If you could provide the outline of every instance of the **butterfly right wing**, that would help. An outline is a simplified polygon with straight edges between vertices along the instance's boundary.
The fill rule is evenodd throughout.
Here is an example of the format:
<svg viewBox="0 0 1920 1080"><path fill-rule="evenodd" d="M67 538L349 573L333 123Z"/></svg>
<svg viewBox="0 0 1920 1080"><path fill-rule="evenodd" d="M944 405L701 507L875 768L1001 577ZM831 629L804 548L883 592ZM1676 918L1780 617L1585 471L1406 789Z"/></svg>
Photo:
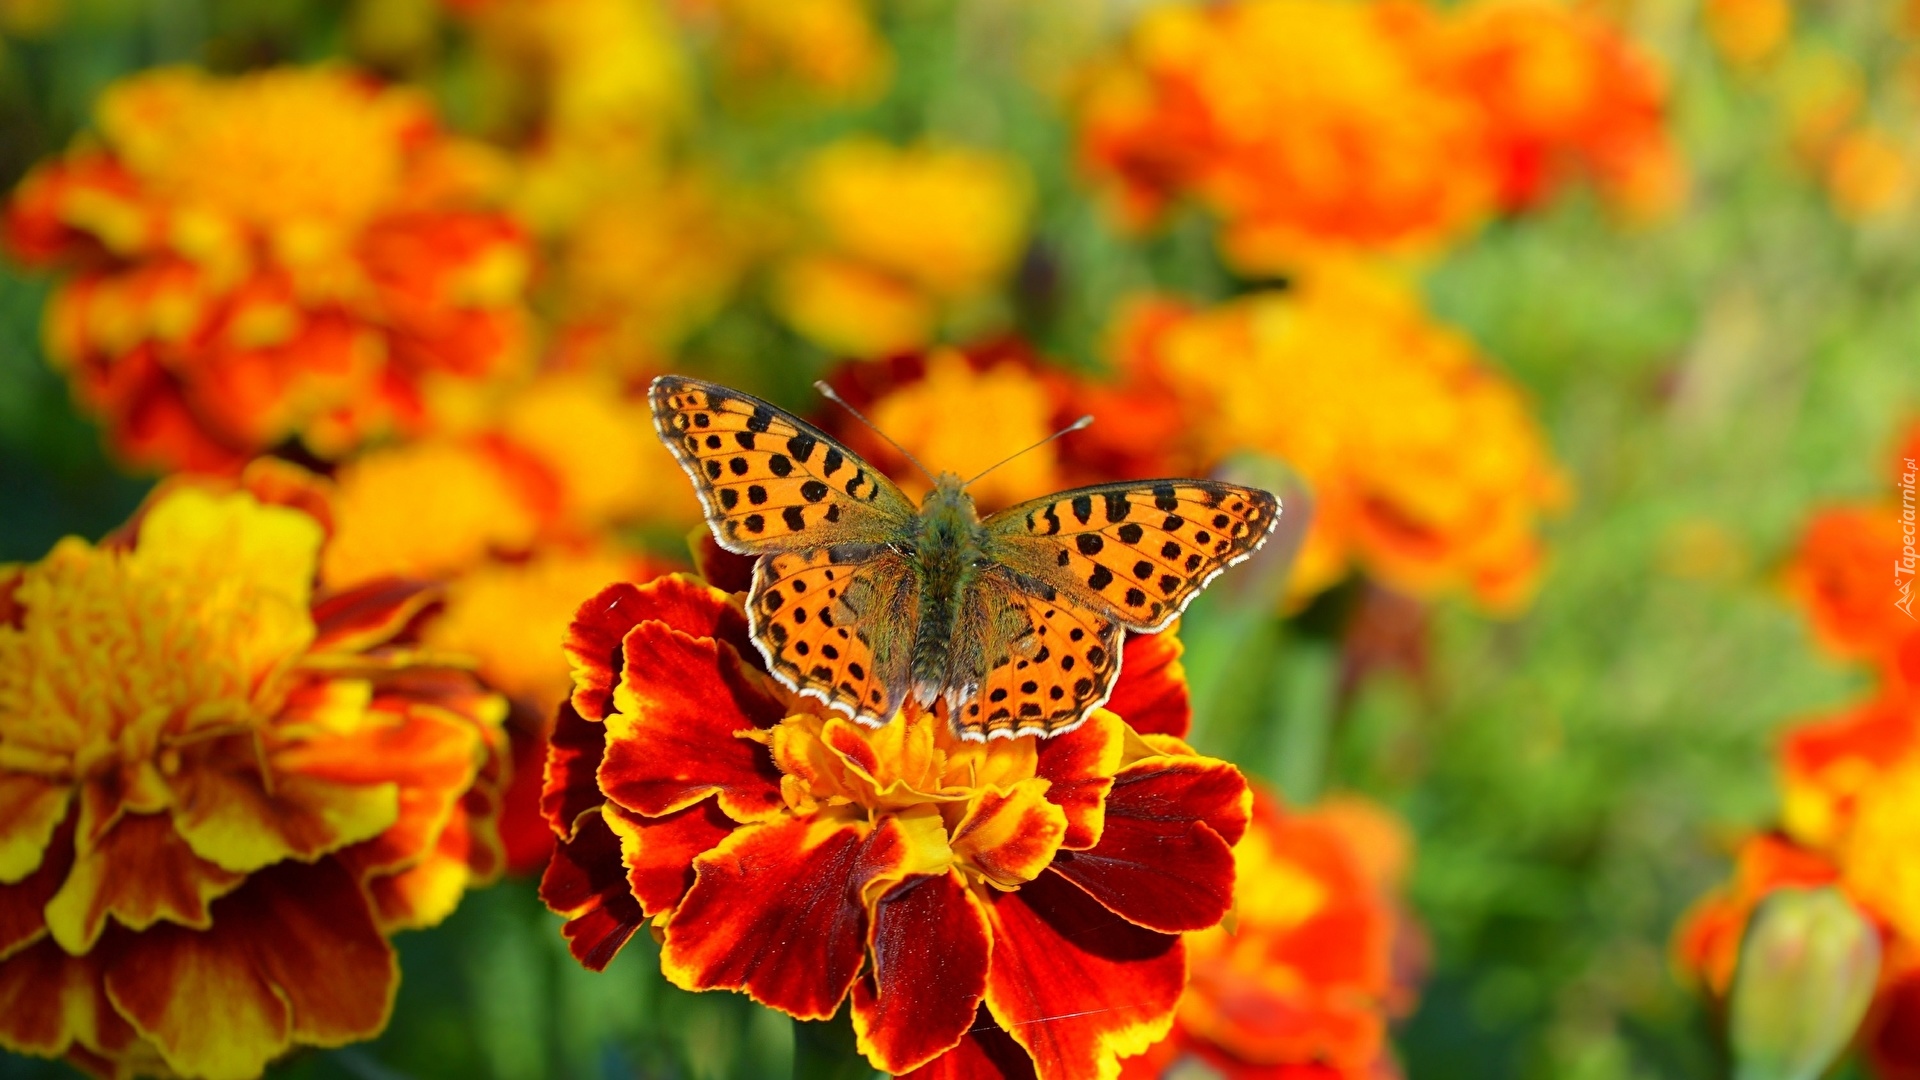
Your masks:
<svg viewBox="0 0 1920 1080"><path fill-rule="evenodd" d="M1070 731L1108 698L1119 672L1125 631L1119 622L1070 598L1049 585L1002 568L974 579L963 605L956 647L950 661L959 669L948 703L950 725L961 738L976 741L1033 734L1045 737Z"/></svg>
<svg viewBox="0 0 1920 1080"><path fill-rule="evenodd" d="M889 479L826 433L782 409L731 389L689 378L665 374L652 381L649 396L657 432L693 482L716 540L722 547L739 554L806 550L838 544L881 543L903 539L918 511Z"/></svg>
<svg viewBox="0 0 1920 1080"><path fill-rule="evenodd" d="M796 692L816 699L862 723L880 727L892 718L906 697L914 630L919 610L918 582L905 556L881 546L854 545L808 551L771 553L757 561L748 601L752 637L777 679Z"/></svg>

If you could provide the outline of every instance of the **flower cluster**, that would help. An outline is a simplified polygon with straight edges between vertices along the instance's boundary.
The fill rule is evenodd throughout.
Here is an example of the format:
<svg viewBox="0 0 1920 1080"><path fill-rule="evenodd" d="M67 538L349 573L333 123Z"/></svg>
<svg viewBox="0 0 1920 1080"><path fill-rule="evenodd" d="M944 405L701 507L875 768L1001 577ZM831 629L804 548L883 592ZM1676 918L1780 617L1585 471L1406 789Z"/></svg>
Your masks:
<svg viewBox="0 0 1920 1080"><path fill-rule="evenodd" d="M435 388L498 376L524 358L527 244L518 227L492 207L502 169L488 153L440 132L424 99L412 91L380 88L343 69L283 69L223 80L184 68L146 73L112 86L96 107L96 137L31 173L7 204L6 245L23 262L58 268L65 277L46 313L47 341L83 403L103 419L116 452L140 466L215 472L235 470L257 453L293 441L319 457L336 458L374 436L421 429Z"/></svg>
<svg viewBox="0 0 1920 1080"><path fill-rule="evenodd" d="M1411 1006L1411 985L1423 945L1397 898L1411 843L1399 821L1367 802L1335 798L1307 812L1288 812L1271 796L1257 792L1248 833L1234 850L1238 876L1234 925L1187 935L1191 980L1169 1037L1123 1067L1123 1077L1154 1078L1194 1057L1228 1080L1282 1077L1363 1080L1398 1075L1385 1039L1386 1021Z"/></svg>
<svg viewBox="0 0 1920 1080"><path fill-rule="evenodd" d="M911 705L883 729L865 729L784 691L762 669L738 601L693 578L675 576L607 589L581 606L568 638L576 691L560 713L548 762L544 808L562 843L541 887L581 962L597 970L650 922L667 979L686 989L734 989L803 1020L830 1018L848 998L861 1052L885 1072L947 1076L995 1074L996 1062L1019 1062L1045 1079L1113 1075L1117 1058L1141 1053L1169 1031L1188 972L1183 933L1217 926L1234 898L1234 846L1248 826L1249 789L1232 765L1197 755L1178 740L1188 721L1176 640L1168 634L1131 640L1114 697L1075 731L1055 738L966 743L951 736L943 717Z"/></svg>
<svg viewBox="0 0 1920 1080"><path fill-rule="evenodd" d="M1787 579L1806 605L1818 636L1842 656L1872 663L1880 674L1874 695L1833 715L1805 721L1787 732L1778 751L1783 811L1778 829L1744 841L1732 882L1700 902L1677 933L1677 961L1717 997L1731 993L1756 909L1776 892L1797 887L1832 886L1879 932L1881 961L1874 999L1859 1036L1880 1076L1908 1076L1920 1071L1920 1047L1911 1034L1920 1028L1920 626L1895 607L1890 581L1903 563L1902 511L1867 505L1824 511L1811 523ZM1909 462L1920 448L1920 427L1903 452ZM1903 463L1908 483L1916 470Z"/></svg>
<svg viewBox="0 0 1920 1080"><path fill-rule="evenodd" d="M1081 104L1082 154L1131 222L1150 220L1175 199L1194 198L1221 219L1223 252L1238 269L1253 274L1290 271L1324 252L1422 253L1456 240L1497 207L1514 211L1536 203L1566 175L1585 172L1635 208L1652 209L1672 200L1679 175L1662 121L1664 87L1649 61L1608 25L1551 0L1483 0L1443 14L1416 0L1235 0L1215 5L1164 5L1142 16L1125 50L1093 78Z"/></svg>
<svg viewBox="0 0 1920 1080"><path fill-rule="evenodd" d="M1028 178L1016 161L991 153L944 145L895 146L859 136L826 146L801 164L796 182L801 234L798 249L775 270L774 305L795 328L827 348L861 356L923 346L958 305L979 299L1009 272L1024 249L1031 198Z"/></svg>
<svg viewBox="0 0 1920 1080"><path fill-rule="evenodd" d="M504 706L461 668L412 639L408 626L434 595L398 578L317 593L313 585L326 536L324 496L296 469L256 466L239 487L165 486L122 534L99 546L68 538L37 564L0 567L0 870L0 1044L15 1051L62 1057L98 1075L251 1076L294 1045L332 1046L372 1036L384 1026L399 976L389 934L443 919L466 888L497 873L502 858L494 831Z"/></svg>

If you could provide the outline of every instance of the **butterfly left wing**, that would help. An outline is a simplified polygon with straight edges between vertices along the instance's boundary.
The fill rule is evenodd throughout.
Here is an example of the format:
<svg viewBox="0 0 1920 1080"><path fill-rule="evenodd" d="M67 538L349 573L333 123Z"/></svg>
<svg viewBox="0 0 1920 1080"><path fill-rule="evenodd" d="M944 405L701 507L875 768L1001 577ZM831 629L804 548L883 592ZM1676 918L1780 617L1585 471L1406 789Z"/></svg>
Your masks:
<svg viewBox="0 0 1920 1080"><path fill-rule="evenodd" d="M717 543L739 555L812 549L836 544L881 543L904 538L916 515L916 508L891 481L820 429L764 401L718 385L669 374L653 380L649 395L657 432L693 482Z"/></svg>
<svg viewBox="0 0 1920 1080"><path fill-rule="evenodd" d="M963 601L952 662L960 676L947 698L949 724L960 738L976 741L1000 737L1061 734L1079 725L1090 711L1106 701L1119 672L1124 631L1118 622L1067 598L1056 589L1001 567L976 577Z"/></svg>
<svg viewBox="0 0 1920 1080"><path fill-rule="evenodd" d="M904 556L886 548L846 547L769 554L756 562L747 604L752 637L773 673L785 685L804 696L811 696L860 722L878 727L889 721L905 699L914 624L919 609L918 580Z"/></svg>
<svg viewBox="0 0 1920 1080"><path fill-rule="evenodd" d="M1106 484L1072 490L1008 508L985 520L987 556L1025 577L1038 581L1138 632L1155 632L1170 624L1196 595L1226 568L1247 558L1264 543L1280 516L1279 499L1266 491L1217 481L1185 479Z"/></svg>

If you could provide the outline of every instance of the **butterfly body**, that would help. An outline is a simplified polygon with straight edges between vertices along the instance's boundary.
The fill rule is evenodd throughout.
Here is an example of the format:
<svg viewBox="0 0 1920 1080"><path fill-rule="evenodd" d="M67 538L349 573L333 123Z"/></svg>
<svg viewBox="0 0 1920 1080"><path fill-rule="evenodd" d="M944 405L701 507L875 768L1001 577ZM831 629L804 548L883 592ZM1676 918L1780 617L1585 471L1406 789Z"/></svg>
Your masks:
<svg viewBox="0 0 1920 1080"><path fill-rule="evenodd" d="M1163 630L1210 580L1264 543L1280 510L1267 492L1208 480L1171 480L1099 485L1024 503L982 519L959 477L944 473L918 508L887 479L823 431L775 407L723 386L663 375L650 392L658 432L693 480L717 542L731 551L759 556L747 605L753 636L772 673L791 688L867 724L884 725L909 699L931 709L943 703L956 734L968 739L1057 734L1076 726L1107 698L1119 670L1124 633Z"/></svg>

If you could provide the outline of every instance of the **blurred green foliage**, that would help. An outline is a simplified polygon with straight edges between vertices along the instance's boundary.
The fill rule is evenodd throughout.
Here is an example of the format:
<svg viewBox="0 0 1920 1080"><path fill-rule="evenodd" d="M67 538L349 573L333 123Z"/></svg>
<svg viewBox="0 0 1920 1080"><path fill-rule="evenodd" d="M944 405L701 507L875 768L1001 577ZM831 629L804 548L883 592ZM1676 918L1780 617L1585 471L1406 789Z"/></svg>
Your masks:
<svg viewBox="0 0 1920 1080"><path fill-rule="evenodd" d="M1824 501L1885 496L1883 456L1896 424L1920 401L1920 249L1910 234L1863 231L1837 220L1816 185L1790 164L1761 91L1718 65L1686 10L1654 11L1650 43L1672 62L1677 137L1693 169L1693 194L1676 218L1627 232L1579 196L1489 229L1428 274L1430 302L1527 388L1579 495L1551 535L1553 563L1528 613L1499 622L1447 603L1433 609L1427 679L1386 674L1341 697L1329 619L1283 622L1206 603L1187 622L1202 713L1195 740L1304 799L1330 789L1363 791L1406 815L1419 841L1410 900L1432 939L1431 976L1396 1039L1412 1079L1720 1077L1727 1069L1702 1005L1668 973L1666 937L1687 903L1724 877L1732 837L1771 816L1770 739L1787 719L1853 695L1862 680L1821 658L1773 579L1810 508ZM730 994L687 995L666 985L644 936L600 976L576 966L527 880L473 894L444 926L402 937L404 984L390 1031L374 1044L300 1055L277 1070L282 1077L851 1077L845 1025L798 1025ZM1017 303L959 331L989 328L1002 315L1063 363L1093 367L1115 302L1146 286L1217 299L1240 287L1214 259L1205 222L1188 218L1141 245L1117 236L1073 177L1068 126L1051 100L1018 76L1015 6L912 0L887 7L898 85L874 106L765 125L715 109L700 147L734 174L771 178L794 151L855 128L903 139L929 132L1015 151L1037 172L1038 230ZM8 183L74 136L101 86L147 64L197 60L222 70L343 54L351 6L299 0L69 0L62 21L35 36L0 39L0 179ZM44 280L0 271L0 559L36 559L61 534L101 535L133 508L148 481L117 474L38 346ZM689 364L797 403L827 359L747 303L710 325L688 348ZM432 83L455 121L472 113L453 39ZM1873 26L1835 6L1828 31L1868 55ZM60 1075L64 1068L8 1056L0 1077Z"/></svg>

